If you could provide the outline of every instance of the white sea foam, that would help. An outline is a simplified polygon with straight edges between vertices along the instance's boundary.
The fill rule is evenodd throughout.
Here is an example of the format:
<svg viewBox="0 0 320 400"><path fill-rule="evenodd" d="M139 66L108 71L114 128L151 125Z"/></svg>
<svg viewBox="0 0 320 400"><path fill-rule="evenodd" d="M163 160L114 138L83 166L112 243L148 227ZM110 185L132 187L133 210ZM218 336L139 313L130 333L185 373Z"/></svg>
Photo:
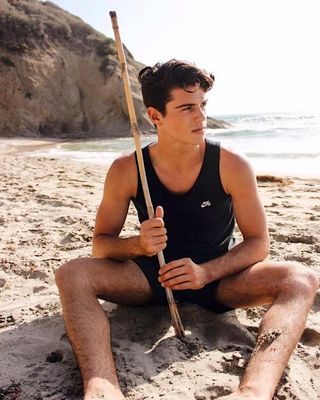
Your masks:
<svg viewBox="0 0 320 400"><path fill-rule="evenodd" d="M217 117L230 123L232 127L225 129L208 130L207 136L246 155L251 161L257 173L266 173L282 175L320 178L320 115L304 113L289 114L285 113L270 113L268 114L254 114L221 116ZM14 140L11 149L30 156L64 157L80 161L91 162L109 165L119 155L135 150L132 138L127 138L114 138L66 142L59 141L40 143L38 139L33 143L29 140L25 142ZM156 140L155 136L142 137L142 146ZM10 140L0 142L0 149L10 150Z"/></svg>
<svg viewBox="0 0 320 400"><path fill-rule="evenodd" d="M257 172L296 176L307 176L320 178L320 115L302 113L290 114L273 114L254 114L225 116L219 117L229 122L233 126L224 130L210 130L208 136L247 155Z"/></svg>

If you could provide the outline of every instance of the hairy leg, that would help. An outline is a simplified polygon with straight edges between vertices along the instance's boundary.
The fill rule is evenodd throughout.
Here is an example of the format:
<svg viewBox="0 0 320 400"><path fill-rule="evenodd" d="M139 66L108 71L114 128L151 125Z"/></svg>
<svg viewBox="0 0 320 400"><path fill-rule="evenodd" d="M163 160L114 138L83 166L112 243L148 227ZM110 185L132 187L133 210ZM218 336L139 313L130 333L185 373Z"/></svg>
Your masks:
<svg viewBox="0 0 320 400"><path fill-rule="evenodd" d="M99 297L118 304L127 305L141 305L147 303L152 297L152 291L148 282L144 275L135 263L131 261L121 263L105 259L85 258L87 259L76 259L62 266L56 273L56 282L59 289L66 329L70 341L78 362L82 377L85 396L83 400L105 399L123 399L120 389L113 358L110 337L110 328L108 320L98 301Z"/></svg>
<svg viewBox="0 0 320 400"><path fill-rule="evenodd" d="M240 273L222 280L217 290L216 298L224 304L235 308L270 304L269 308L261 322L257 343L247 367L241 383L237 392L229 396L224 399L271 400L277 385L292 353L304 329L309 310L313 302L316 291L319 287L319 280L313 272L299 264L289 263L274 263L270 261L263 261L252 266Z"/></svg>

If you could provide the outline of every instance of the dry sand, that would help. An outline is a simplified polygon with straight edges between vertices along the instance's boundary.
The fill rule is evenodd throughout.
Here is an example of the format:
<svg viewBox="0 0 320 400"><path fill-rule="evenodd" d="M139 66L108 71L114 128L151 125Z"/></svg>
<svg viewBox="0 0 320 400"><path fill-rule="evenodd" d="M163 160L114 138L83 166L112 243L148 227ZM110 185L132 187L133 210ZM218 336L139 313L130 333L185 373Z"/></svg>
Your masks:
<svg viewBox="0 0 320 400"><path fill-rule="evenodd" d="M36 158L10 154L1 156L0 241L0 399L44 399L48 400L81 399L81 380L73 354L65 334L58 295L54 282L54 272L62 263L73 258L91 255L91 239L95 216L101 197L106 168L100 165L77 163L60 159ZM182 305L180 311L188 337L188 344L181 343L174 335L167 307L129 308L117 308L105 302L104 307L111 316L114 352L121 385L128 399L163 399L167 400L190 399L214 399L231 392L238 384L248 358L254 347L259 321L265 310L260 307L234 311L223 315L216 315L193 305ZM267 212L271 237L271 254L274 259L300 261L320 275L319 223L320 219L320 181L303 179L275 180L268 178L258 184ZM276 399L296 399L307 400L320 399L320 293L310 313L305 331L290 361L279 386ZM135 233L137 227L136 214L131 207L123 234Z"/></svg>

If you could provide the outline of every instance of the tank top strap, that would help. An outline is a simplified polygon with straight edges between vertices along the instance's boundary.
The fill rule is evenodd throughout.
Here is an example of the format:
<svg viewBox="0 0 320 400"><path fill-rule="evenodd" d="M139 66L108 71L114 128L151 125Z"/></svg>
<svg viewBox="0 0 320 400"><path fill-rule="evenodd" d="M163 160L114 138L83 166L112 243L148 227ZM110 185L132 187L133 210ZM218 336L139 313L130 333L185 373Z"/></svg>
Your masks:
<svg viewBox="0 0 320 400"><path fill-rule="evenodd" d="M198 176L192 188L186 193L190 192L199 185L202 186L209 186L220 192L225 193L221 182L220 173L220 143L212 140L206 139L206 148L202 167ZM143 159L144 161L147 179L150 188L155 186L165 192L168 192L167 188L160 181L152 164L149 152L149 145L142 148ZM138 173L138 184L137 193L141 193L142 187L138 166L137 155L135 151L135 157Z"/></svg>
<svg viewBox="0 0 320 400"><path fill-rule="evenodd" d="M153 187L153 184L157 182L158 184L158 178L152 164L149 153L149 145L147 145L142 148L142 152L145 169L147 180L149 187ZM138 178L137 195L141 193L143 194L142 184L140 175L139 170L137 155L136 150L134 154L137 168Z"/></svg>
<svg viewBox="0 0 320 400"><path fill-rule="evenodd" d="M214 141L206 138L206 151L204 160L204 164L200 176L199 175L200 184L206 185L210 185L215 190L225 194L222 184L220 174L220 142Z"/></svg>

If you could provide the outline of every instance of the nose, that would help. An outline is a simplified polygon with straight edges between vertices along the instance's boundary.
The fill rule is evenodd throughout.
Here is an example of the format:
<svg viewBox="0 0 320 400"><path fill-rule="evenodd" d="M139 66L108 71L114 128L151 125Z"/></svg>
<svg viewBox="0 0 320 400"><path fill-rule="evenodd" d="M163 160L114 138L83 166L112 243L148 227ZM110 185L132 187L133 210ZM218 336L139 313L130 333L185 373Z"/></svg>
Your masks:
<svg viewBox="0 0 320 400"><path fill-rule="evenodd" d="M196 116L196 120L198 121L202 121L206 120L206 112L204 108L200 107L197 109Z"/></svg>

